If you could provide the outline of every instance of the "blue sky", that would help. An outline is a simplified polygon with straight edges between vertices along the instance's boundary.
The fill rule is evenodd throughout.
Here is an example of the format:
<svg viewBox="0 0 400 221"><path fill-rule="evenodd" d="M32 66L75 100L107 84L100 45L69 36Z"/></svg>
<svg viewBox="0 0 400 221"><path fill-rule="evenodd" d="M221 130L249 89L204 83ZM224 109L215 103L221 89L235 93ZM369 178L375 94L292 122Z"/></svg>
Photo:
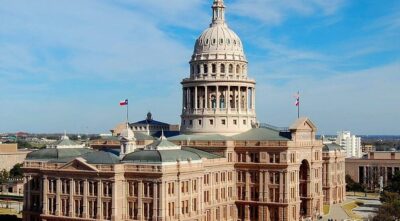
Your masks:
<svg viewBox="0 0 400 221"><path fill-rule="evenodd" d="M152 112L155 119L178 124L181 105L181 79L188 75L188 65L195 40L210 22L212 0L117 0L113 1L97 0L11 0L0 0L0 132L26 131L31 132L105 132L124 119L124 109L117 105L120 100L129 98L131 121L143 119L148 111ZM400 134L400 0L226 0L228 25L242 38L249 63L249 75L257 80L257 120L280 126L288 126L296 119L293 94L299 90L301 94L301 114L310 117L317 125L321 134L334 134L339 130L350 130L357 134Z"/></svg>

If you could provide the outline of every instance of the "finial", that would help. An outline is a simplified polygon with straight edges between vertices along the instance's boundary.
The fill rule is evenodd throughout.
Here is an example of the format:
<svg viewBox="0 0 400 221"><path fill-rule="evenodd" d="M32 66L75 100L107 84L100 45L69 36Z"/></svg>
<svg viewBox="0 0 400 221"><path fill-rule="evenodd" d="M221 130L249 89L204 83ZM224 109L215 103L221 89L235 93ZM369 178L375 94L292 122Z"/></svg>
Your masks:
<svg viewBox="0 0 400 221"><path fill-rule="evenodd" d="M164 135L164 131L162 128L160 140L166 140L166 137Z"/></svg>

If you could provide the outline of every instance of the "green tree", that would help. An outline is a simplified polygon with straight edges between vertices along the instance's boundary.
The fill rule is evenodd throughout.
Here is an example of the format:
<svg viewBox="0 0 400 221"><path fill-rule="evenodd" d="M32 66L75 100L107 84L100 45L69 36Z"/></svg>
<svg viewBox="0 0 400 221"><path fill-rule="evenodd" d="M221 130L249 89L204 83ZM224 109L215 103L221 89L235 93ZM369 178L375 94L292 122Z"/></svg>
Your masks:
<svg viewBox="0 0 400 221"><path fill-rule="evenodd" d="M9 172L7 170L3 169L0 173L0 183L3 183L7 181L9 177Z"/></svg>
<svg viewBox="0 0 400 221"><path fill-rule="evenodd" d="M23 176L22 167L23 165L19 163L17 164L15 164L13 168L10 171L9 177L10 176L12 178L21 178Z"/></svg>
<svg viewBox="0 0 400 221"><path fill-rule="evenodd" d="M392 221L399 220L400 218L400 198L399 200L398 198L388 202L384 202L379 208L377 214L374 218L373 220L376 221Z"/></svg>
<svg viewBox="0 0 400 221"><path fill-rule="evenodd" d="M351 177L351 176L347 174L345 177L346 185L346 191L363 192L364 192L364 186L359 183L355 182Z"/></svg>
<svg viewBox="0 0 400 221"><path fill-rule="evenodd" d="M389 183L387 187L386 188L387 191L399 193L400 195L400 171L397 171L392 178Z"/></svg>

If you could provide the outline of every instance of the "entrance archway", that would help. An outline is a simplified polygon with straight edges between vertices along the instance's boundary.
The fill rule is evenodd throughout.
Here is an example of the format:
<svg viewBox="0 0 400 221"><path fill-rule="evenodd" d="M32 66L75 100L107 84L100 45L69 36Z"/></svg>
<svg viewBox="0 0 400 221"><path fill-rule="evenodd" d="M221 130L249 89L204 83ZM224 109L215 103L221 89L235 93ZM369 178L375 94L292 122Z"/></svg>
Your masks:
<svg viewBox="0 0 400 221"><path fill-rule="evenodd" d="M303 217L309 217L311 216L310 203L311 199L310 188L310 181L311 183L310 176L310 166L307 160L303 160L300 167L299 174L299 189L301 202L300 207L300 215Z"/></svg>

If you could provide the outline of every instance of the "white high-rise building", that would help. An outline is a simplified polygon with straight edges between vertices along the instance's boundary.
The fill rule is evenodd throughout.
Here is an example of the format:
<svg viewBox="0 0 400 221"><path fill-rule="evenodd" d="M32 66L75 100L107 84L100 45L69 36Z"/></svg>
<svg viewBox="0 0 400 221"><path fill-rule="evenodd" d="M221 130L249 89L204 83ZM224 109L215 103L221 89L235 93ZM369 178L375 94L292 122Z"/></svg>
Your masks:
<svg viewBox="0 0 400 221"><path fill-rule="evenodd" d="M362 156L361 142L361 138L354 135L351 135L350 131L341 131L337 133L336 143L344 148L346 152L346 157L350 157L361 158Z"/></svg>

